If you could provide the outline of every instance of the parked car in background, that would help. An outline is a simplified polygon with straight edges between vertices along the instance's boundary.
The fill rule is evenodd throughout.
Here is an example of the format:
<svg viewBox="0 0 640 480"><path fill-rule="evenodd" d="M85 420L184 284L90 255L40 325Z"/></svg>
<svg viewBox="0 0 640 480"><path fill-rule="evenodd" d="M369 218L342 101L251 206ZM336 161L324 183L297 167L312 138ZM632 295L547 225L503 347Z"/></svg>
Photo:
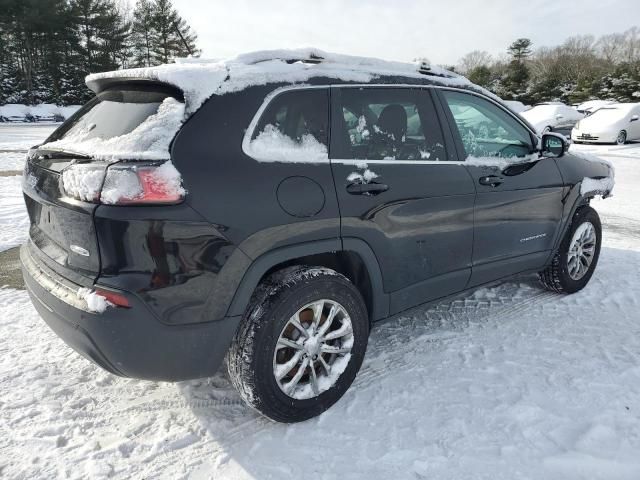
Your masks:
<svg viewBox="0 0 640 480"><path fill-rule="evenodd" d="M63 122L74 114L80 107L79 105L60 106L52 104L41 104L29 106L22 104L7 104L0 106L0 122L20 123L37 122L42 122L59 123Z"/></svg>
<svg viewBox="0 0 640 480"><path fill-rule="evenodd" d="M35 122L46 122L51 123L56 122L56 114L60 118L59 106L52 104L44 104L44 103L27 107L30 114L33 115Z"/></svg>
<svg viewBox="0 0 640 480"><path fill-rule="evenodd" d="M523 104L522 102L510 100L503 100L503 101L510 109L516 113L521 113L530 109L531 109L531 106Z"/></svg>
<svg viewBox="0 0 640 480"><path fill-rule="evenodd" d="M557 102L540 103L525 112L519 114L534 126L539 133L547 133L553 131L569 136L571 130L578 121L586 116L573 108L564 104Z"/></svg>
<svg viewBox="0 0 640 480"><path fill-rule="evenodd" d="M34 121L37 122L49 122L51 123L56 122L56 116L53 114L44 114L42 115L34 115Z"/></svg>
<svg viewBox="0 0 640 480"><path fill-rule="evenodd" d="M571 138L576 143L614 143L622 145L629 141L640 140L640 103L623 103L608 105L600 108L589 116L578 122L572 131Z"/></svg>
<svg viewBox="0 0 640 480"><path fill-rule="evenodd" d="M23 115L8 115L6 116L2 116L1 118L3 122L10 123L21 123L26 122L25 116Z"/></svg>
<svg viewBox="0 0 640 480"><path fill-rule="evenodd" d="M27 121L28 109L25 105L19 104L6 104L0 106L0 115L4 122L13 123L19 123Z"/></svg>
<svg viewBox="0 0 640 480"><path fill-rule="evenodd" d="M590 100L580 104L576 106L576 110L586 116L590 115L600 108L607 105L615 104L616 102L612 100Z"/></svg>

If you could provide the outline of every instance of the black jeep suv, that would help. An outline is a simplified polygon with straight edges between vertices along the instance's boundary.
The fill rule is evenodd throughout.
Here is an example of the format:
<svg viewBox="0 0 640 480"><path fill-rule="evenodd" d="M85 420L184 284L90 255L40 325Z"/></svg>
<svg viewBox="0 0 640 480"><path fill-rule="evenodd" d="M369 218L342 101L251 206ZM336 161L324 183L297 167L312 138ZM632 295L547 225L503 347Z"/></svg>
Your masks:
<svg viewBox="0 0 640 480"><path fill-rule="evenodd" d="M575 293L587 284L598 262L602 225L588 201L596 194L607 196L612 188L612 169L604 163L567 153L565 139L552 133L538 139L533 128L491 95L458 77L433 68L313 53L306 55L244 57L224 66L176 65L90 77L88 83L97 95L41 145L30 150L24 174L24 196L31 222L30 239L21 251L24 279L35 307L52 329L76 350L113 374L141 379L175 381L210 376L217 371L226 354L230 378L247 403L272 419L291 423L323 413L346 392L362 364L372 323L417 305L522 272L539 272L543 286L558 292Z"/></svg>

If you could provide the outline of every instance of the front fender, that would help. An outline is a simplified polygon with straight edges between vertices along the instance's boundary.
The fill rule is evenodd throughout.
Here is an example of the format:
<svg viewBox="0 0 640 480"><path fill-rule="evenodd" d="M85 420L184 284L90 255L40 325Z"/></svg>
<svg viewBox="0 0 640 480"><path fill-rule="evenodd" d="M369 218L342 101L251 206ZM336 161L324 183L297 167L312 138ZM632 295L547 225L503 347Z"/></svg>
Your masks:
<svg viewBox="0 0 640 480"><path fill-rule="evenodd" d="M563 197L563 202L564 206L561 227L554 242L554 253L559 248L560 244L571 224L571 220L579 208L589 204L590 200L597 195L603 195L605 198L610 192L602 192L594 191L582 193L580 189L585 178L598 179L614 176L614 168L609 162L596 156L573 152L569 152L563 157L556 159L556 163L561 174L565 188L565 193Z"/></svg>

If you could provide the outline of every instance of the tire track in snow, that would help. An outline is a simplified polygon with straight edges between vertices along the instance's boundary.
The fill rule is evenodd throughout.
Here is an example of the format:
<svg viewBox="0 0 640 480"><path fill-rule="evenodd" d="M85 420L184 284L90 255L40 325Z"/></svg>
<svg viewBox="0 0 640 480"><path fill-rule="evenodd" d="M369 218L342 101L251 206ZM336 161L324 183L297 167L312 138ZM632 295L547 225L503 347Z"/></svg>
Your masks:
<svg viewBox="0 0 640 480"><path fill-rule="evenodd" d="M356 388L364 388L399 369L405 369L411 366L404 360L406 355L425 345L436 343L442 343L452 339L456 339L468 334L464 331L468 325L472 323L490 319L495 321L508 318L521 311L529 309L560 295L542 290L520 300L515 300L511 297L500 297L498 301L489 302L481 300L477 301L468 299L456 300L439 305L425 312L427 318L422 326L425 331L409 342L400 342L389 352L382 352L384 366L374 366L377 359L369 357L369 363L365 358L365 363L352 385ZM462 329L441 330L442 328L430 329L427 325L436 322L441 326L454 323L464 323ZM461 302L464 306L462 314L456 313L455 309L460 307ZM380 342L389 342L382 334L376 340Z"/></svg>

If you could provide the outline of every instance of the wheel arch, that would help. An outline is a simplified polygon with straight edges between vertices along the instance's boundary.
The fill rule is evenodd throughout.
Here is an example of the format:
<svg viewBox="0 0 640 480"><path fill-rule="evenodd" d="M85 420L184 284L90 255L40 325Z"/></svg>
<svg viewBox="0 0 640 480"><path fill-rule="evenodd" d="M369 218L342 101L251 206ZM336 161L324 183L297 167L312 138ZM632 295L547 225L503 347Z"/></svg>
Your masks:
<svg viewBox="0 0 640 480"><path fill-rule="evenodd" d="M279 248L268 252L255 259L244 275L229 307L227 312L228 316L242 315L246 309L253 293L261 281L269 275L276 271L289 266L300 264L314 266L322 266L333 269L346 276L358 289L362 295L367 306L369 317L372 322L387 317L389 313L389 302L388 295L383 292L382 274L377 259L369 246L363 240L352 238L344 238L341 243L340 239L317 241Z"/></svg>
<svg viewBox="0 0 640 480"><path fill-rule="evenodd" d="M562 224L554 243L554 247L550 258L553 258L553 256L560 246L563 239L570 227L573 219L577 211L581 208L590 206L590 200L596 196L595 192L591 194L582 195L579 191L579 186L575 186L575 199L563 220Z"/></svg>

